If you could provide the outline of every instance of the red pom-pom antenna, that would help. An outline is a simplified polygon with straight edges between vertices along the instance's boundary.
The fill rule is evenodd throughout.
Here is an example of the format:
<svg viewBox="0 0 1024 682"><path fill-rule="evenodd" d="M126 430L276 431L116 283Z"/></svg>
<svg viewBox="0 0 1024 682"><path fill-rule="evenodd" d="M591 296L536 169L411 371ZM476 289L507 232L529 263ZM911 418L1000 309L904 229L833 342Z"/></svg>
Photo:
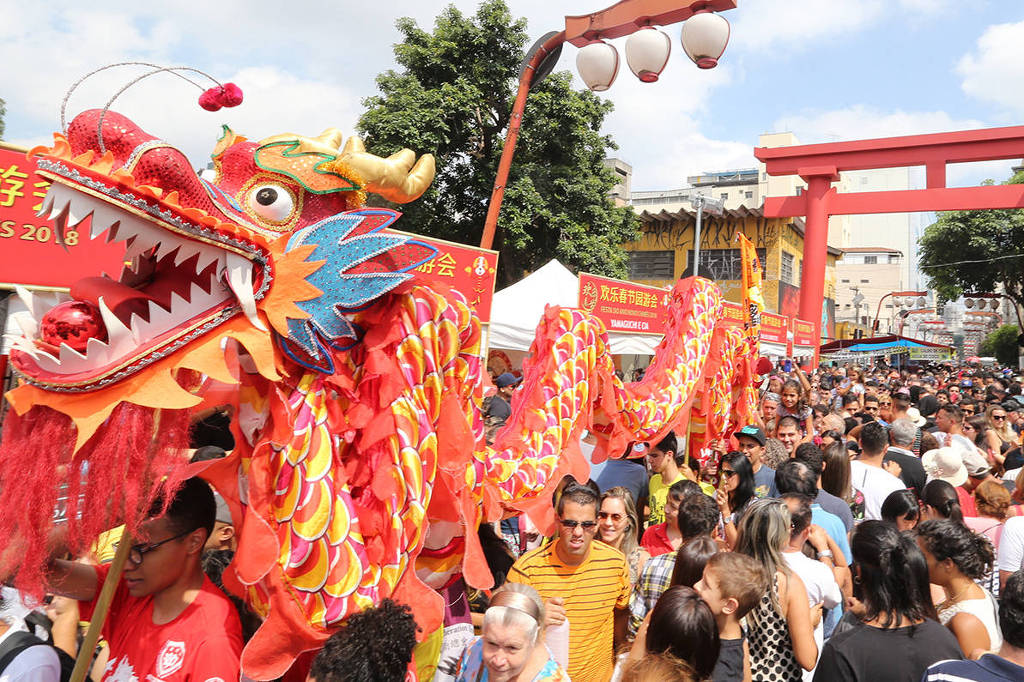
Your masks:
<svg viewBox="0 0 1024 682"><path fill-rule="evenodd" d="M224 83L226 84L205 90L200 96L198 101L200 106L207 111L216 111L223 107L235 107L242 103L243 99L243 93L240 87L233 83Z"/></svg>
<svg viewBox="0 0 1024 682"><path fill-rule="evenodd" d="M222 106L218 96L219 94L219 88L212 88L203 92L200 96L198 100L199 105L205 110L213 112L219 110Z"/></svg>
<svg viewBox="0 0 1024 682"><path fill-rule="evenodd" d="M240 105L243 101L243 93L240 87L233 83L228 82L223 85L219 94L219 101L223 107L234 107Z"/></svg>

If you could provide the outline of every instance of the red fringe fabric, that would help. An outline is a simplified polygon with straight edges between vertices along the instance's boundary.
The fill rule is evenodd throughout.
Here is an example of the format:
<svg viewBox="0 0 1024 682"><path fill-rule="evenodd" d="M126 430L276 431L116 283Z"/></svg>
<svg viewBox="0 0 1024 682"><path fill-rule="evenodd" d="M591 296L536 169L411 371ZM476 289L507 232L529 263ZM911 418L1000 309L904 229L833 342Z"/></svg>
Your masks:
<svg viewBox="0 0 1024 682"><path fill-rule="evenodd" d="M53 546L51 531L58 530L56 537L76 557L87 552L101 532L124 523L133 537L159 494L166 502L184 479L188 462L186 455L189 416L186 410L158 410L121 402L94 436L76 453L71 452L75 439L75 428L68 417L48 407L36 406L22 416L10 411L4 423L0 454L0 542L6 548L0 559L0 575L16 575L15 584L28 593L40 596L45 590L45 566Z"/></svg>

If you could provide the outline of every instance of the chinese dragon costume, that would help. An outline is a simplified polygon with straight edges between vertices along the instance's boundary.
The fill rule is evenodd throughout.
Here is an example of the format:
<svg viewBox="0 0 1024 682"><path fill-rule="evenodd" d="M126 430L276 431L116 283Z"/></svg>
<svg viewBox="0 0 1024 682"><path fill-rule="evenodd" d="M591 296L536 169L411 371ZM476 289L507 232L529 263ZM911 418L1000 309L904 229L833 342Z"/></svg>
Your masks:
<svg viewBox="0 0 1024 682"><path fill-rule="evenodd" d="M62 240L103 239L126 244L125 270L83 279L66 294L21 293L29 312L16 316L24 334L14 340L10 360L18 375L0 449L0 538L17 538L17 556L4 555L5 568L20 567L19 584L39 588L58 485L68 489L67 540L72 550L85 551L98 533L122 519L134 534L150 502L191 473L183 453L190 416L210 405L230 404L236 448L202 473L229 503L238 533L238 551L223 580L265 620L242 654L243 672L256 680L283 675L298 654L316 648L351 615L388 597L410 605L424 633L439 627L444 607L437 590L459 571L474 588L493 585L475 530L480 523L523 510L542 528L551 528L550 491L565 473L586 481L589 465L577 446L584 427L599 435L598 459L686 426L692 412L704 440L728 433L752 411L749 333L720 323L721 295L715 284L700 278L681 280L671 292L668 331L642 381L626 385L616 376L603 324L583 310L549 307L538 327L507 424L487 446L481 413L484 382L481 325L461 293L416 275L414 269L435 256L432 247L386 229L400 214L363 205L369 192L400 204L416 199L433 179L434 159L405 150L383 159L332 129L315 138L286 134L252 142L226 128L212 155L213 171L197 175L183 154L113 111L89 110L75 117L51 147L32 150L40 173L52 183L41 212ZM69 326L68 310L88 322Z"/></svg>

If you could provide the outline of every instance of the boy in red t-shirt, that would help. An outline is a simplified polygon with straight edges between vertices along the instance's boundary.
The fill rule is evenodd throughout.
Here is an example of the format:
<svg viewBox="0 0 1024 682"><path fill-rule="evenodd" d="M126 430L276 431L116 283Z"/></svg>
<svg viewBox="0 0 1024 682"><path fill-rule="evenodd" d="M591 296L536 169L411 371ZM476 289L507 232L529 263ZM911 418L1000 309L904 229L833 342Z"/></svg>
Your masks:
<svg viewBox="0 0 1024 682"><path fill-rule="evenodd" d="M219 680L226 682L239 679L239 662L242 646L241 630L236 610L230 601L202 572L200 557L214 524L216 508L212 490L201 478L189 478L175 495L163 516L150 518L142 526L148 541L132 547L102 632L110 646L110 657L102 680L130 680L172 682ZM54 559L50 581L53 591L81 601L82 618L89 619L108 569ZM158 513L161 505L158 501L152 513Z"/></svg>

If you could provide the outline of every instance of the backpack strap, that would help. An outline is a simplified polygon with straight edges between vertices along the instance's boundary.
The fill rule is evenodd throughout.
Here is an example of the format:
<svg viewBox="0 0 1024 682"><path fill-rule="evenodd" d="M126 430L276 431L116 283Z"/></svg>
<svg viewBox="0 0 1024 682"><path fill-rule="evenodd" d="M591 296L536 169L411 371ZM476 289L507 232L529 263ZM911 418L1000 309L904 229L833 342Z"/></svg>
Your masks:
<svg viewBox="0 0 1024 682"><path fill-rule="evenodd" d="M40 645L45 645L45 643L33 634L25 631L17 631L10 634L0 645L0 674L4 671L17 656L30 647Z"/></svg>

